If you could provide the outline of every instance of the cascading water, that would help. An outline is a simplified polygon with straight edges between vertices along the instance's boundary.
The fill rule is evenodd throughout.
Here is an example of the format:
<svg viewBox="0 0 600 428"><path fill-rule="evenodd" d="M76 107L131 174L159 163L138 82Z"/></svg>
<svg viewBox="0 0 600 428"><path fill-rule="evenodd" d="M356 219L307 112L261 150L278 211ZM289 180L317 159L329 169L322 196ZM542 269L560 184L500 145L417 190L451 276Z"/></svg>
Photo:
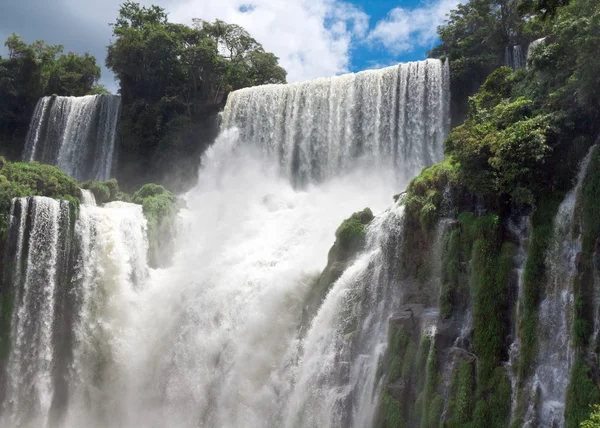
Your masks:
<svg viewBox="0 0 600 428"><path fill-rule="evenodd" d="M142 284L147 275L146 256L146 223L139 205L116 202L97 208L92 194L84 191L84 203L80 208L80 216L75 225L75 239L69 244L70 219L68 202L41 197L20 198L13 201L9 231L7 259L13 267L8 278L14 298L11 335L12 344L5 377L5 390L0 421L1 426L35 428L61 425L63 409L67 407L67 427L92 426L77 418L79 410L91 402L99 414L104 397L100 397L98 383L105 383L119 374L115 372L98 380L98 370L102 369L104 374L110 374L108 363L114 358L110 355L119 344L119 330L127 323L132 291Z"/></svg>
<svg viewBox="0 0 600 428"><path fill-rule="evenodd" d="M382 69L288 85L269 85L237 91L231 94L223 118L225 127L238 127L242 141L251 141L261 146L264 152L278 159L283 170L298 184L321 181L355 169L360 165L369 168L396 168L401 180L408 180L418 174L423 167L442 160L444 139L449 130L449 65L432 59Z"/></svg>
<svg viewBox="0 0 600 428"><path fill-rule="evenodd" d="M172 267L154 270L146 268L144 227L141 207L120 202L96 207L87 192L74 230L69 354L63 361L51 360L65 385L59 397L51 396L56 416L45 414L50 427L230 427L367 427L372 424L377 403L377 361L386 348L388 319L403 293L395 278L401 232L402 208L395 206L376 217L366 231L366 248L333 286L309 326L302 326L302 312L317 275L322 270L337 226L352 212L370 206L377 214L389 205L390 196L406 186L408 177L443 157L442 143L449 127L449 69L441 61L431 60L384 69L291 85L257 87L232 93L224 114L226 128L203 159L198 186L184 196L187 206L185 233L180 236ZM3 417L18 419L22 416L18 409L6 405Z"/></svg>
<svg viewBox="0 0 600 428"><path fill-rule="evenodd" d="M577 271L576 258L581 249L581 237L575 226L576 217L575 213L577 199L584 181L593 148L581 163L575 187L569 192L560 206L554 222L554 236L545 261L549 271L545 296L539 307L538 336L539 346L537 364L533 376L530 401L526 416L525 426L558 427L564 426L565 397L569 379L573 353L570 334L573 316L573 282Z"/></svg>
<svg viewBox="0 0 600 428"><path fill-rule="evenodd" d="M38 161L57 166L79 181L83 181L91 179L103 181L111 177L115 155L115 143L117 136L120 111L120 97L113 95L95 95L80 97L45 97L40 99L36 107L30 126L23 155L25 161Z"/></svg>
<svg viewBox="0 0 600 428"><path fill-rule="evenodd" d="M526 59L521 46L519 45L513 45L515 46L505 48L505 53L504 66L512 68L516 71L519 70L524 69L526 65Z"/></svg>
<svg viewBox="0 0 600 428"><path fill-rule="evenodd" d="M62 278L67 277L66 266L68 255L69 206L67 202L61 202L45 197L16 198L12 205L9 234L11 246L7 254L12 265L12 273L9 278L15 303L11 325L11 348L6 371L5 398L2 410L3 416L1 420L3 426L14 426L41 427L46 426L54 395L56 383L55 361L59 351L56 341L57 312Z"/></svg>
<svg viewBox="0 0 600 428"><path fill-rule="evenodd" d="M514 218L510 219L507 229L515 236L518 244L513 260L513 275L516 280L516 298L515 311L513 316L512 331L513 340L509 348L509 360L506 365L511 385L512 392L511 407L511 423L514 419L518 397L518 378L517 367L520 356L520 345L518 335L518 322L521 318L521 307L523 299L523 284L525 268L527 262L528 254L527 242L530 234L531 226L531 218L527 215L521 215Z"/></svg>

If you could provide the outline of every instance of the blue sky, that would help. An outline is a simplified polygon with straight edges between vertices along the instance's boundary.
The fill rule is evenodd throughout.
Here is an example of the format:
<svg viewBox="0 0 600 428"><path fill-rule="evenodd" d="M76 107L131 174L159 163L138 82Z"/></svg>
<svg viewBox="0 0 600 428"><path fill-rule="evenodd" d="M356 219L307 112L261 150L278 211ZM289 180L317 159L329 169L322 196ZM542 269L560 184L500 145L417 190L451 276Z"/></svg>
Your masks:
<svg viewBox="0 0 600 428"><path fill-rule="evenodd" d="M436 27L442 23L447 12L455 7L460 0L181 0L139 0L144 4L157 4L168 10L170 21L188 23L196 17L208 20L220 19L243 26L268 50L280 57L280 63L288 72L288 81L296 81L391 65L395 63L424 59L427 51L437 42ZM0 3L0 37L3 41L13 32L20 34L28 43L40 38L51 44L63 44L66 51L91 52L103 66L106 48L112 38L108 23L114 21L123 0L5 0ZM101 82L114 92L118 89L111 73L103 67ZM2 46L0 54L7 53Z"/></svg>

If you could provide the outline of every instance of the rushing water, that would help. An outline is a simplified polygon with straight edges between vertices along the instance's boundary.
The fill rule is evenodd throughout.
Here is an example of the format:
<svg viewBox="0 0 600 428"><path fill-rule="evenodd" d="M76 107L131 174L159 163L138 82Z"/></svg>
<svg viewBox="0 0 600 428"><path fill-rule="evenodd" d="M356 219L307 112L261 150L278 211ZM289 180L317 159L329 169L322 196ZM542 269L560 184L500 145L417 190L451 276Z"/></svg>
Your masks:
<svg viewBox="0 0 600 428"><path fill-rule="evenodd" d="M6 398L3 404L4 426L45 426L52 403L56 383L54 377L54 362L59 352L54 334L57 321L56 305L60 301L62 278L67 276L65 263L68 256L66 235L69 219L69 207L67 203L44 197L16 198L11 209L10 242L13 246L8 252L13 261L11 278L15 307L12 315L11 330L12 343L7 367L6 388Z"/></svg>
<svg viewBox="0 0 600 428"><path fill-rule="evenodd" d="M379 389L376 383L377 361L385 349L388 319L403 295L396 278L402 208L389 207L392 195L404 189L409 178L443 156L442 143L448 128L448 68L441 61L429 60L390 68L290 85L273 85L242 90L231 94L224 116L226 128L204 157L198 185L184 197L187 207L172 267L150 270L146 262L146 225L140 206L118 202L96 207L91 193L84 191L70 252L68 292L60 304L47 292L42 299L49 317L57 318L58 310L67 304L71 315L52 328L52 322L30 328L60 338L62 352L59 356L51 340L47 349L29 341L18 349L43 351L44 382L28 381L42 404L15 403L11 393L5 397L2 417L16 427L171 427L175 428L368 427L373 423ZM309 325L302 325L304 305L317 275L322 271L338 225L351 213L367 206L379 214L367 229L367 247L334 285ZM16 214L11 225L11 236L22 236L26 221ZM22 382L17 370L8 375L10 382ZM16 271L12 288L23 291ZM50 245L43 245L44 257L51 257ZM16 314L27 311L18 300ZM24 364L11 356L10 364ZM24 202L15 201L15 213ZM66 206L54 201L50 206Z"/></svg>
<svg viewBox="0 0 600 428"><path fill-rule="evenodd" d="M359 165L369 168L396 168L401 180L412 179L423 167L442 160L444 139L449 130L449 65L436 60L427 60L387 68L287 85L269 85L237 91L231 95L224 113L225 127L239 127L241 140L252 141L278 160L283 170L298 184L321 181L355 169Z"/></svg>
<svg viewBox="0 0 600 428"><path fill-rule="evenodd" d="M120 110L120 97L113 95L94 95L81 97L44 97L39 100L30 124L23 156L26 161L37 161L58 166L65 172L79 181L83 181L91 179L103 181L111 177L116 152L115 148Z"/></svg>
<svg viewBox="0 0 600 428"><path fill-rule="evenodd" d="M520 70L525 68L526 64L526 58L523 52L521 45L513 45L515 46L505 48L505 53L504 66L513 68L514 71Z"/></svg>
<svg viewBox="0 0 600 428"><path fill-rule="evenodd" d="M554 231L551 244L545 261L549 271L544 298L539 306L538 337L539 345L537 362L532 381L532 392L526 418L526 426L559 427L564 426L564 417L565 399L573 356L570 333L572 328L574 295L573 284L577 267L577 256L581 249L581 236L576 227L576 207L577 199L584 181L593 148L580 164L576 184L559 207L554 223ZM539 399L534 398L539 391Z"/></svg>

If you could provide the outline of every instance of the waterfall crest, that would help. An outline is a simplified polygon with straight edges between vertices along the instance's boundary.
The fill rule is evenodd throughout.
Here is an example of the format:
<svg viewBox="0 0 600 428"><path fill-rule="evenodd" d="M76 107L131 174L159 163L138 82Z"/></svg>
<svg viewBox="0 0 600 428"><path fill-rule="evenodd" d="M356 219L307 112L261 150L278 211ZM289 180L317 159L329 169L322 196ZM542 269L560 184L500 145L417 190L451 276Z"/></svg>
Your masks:
<svg viewBox="0 0 600 428"><path fill-rule="evenodd" d="M111 177L116 152L115 143L117 138L120 109L120 96L112 95L93 95L81 97L44 97L39 100L30 124L23 155L25 161L37 161L57 166L78 181L95 180L104 181Z"/></svg>
<svg viewBox="0 0 600 428"><path fill-rule="evenodd" d="M396 168L405 180L414 177L424 165L429 165L443 160L443 143L449 129L449 64L436 60L426 60L381 69L287 85L267 85L239 90L230 94L223 118L224 127L238 127L242 141L252 141L278 160L283 172L297 184L320 182L345 171L350 171L362 165L368 168Z"/></svg>

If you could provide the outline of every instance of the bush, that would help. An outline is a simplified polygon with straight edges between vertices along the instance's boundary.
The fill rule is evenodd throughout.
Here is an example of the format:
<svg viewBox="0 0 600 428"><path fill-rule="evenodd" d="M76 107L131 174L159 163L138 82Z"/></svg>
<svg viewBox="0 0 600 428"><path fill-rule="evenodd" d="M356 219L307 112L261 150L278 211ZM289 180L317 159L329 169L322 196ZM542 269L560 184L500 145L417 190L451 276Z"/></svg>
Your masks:
<svg viewBox="0 0 600 428"><path fill-rule="evenodd" d="M167 190L162 186L151 183L145 185L133 194L132 202L142 205L144 215L148 223L149 261L152 266L159 267L165 266L169 264L174 251L173 244L176 233L176 218L179 208L177 197Z"/></svg>
<svg viewBox="0 0 600 428"><path fill-rule="evenodd" d="M336 231L335 234L340 246L343 250L350 251L361 248L365 245L366 232L365 225L369 224L374 217L370 208L366 208L362 211L354 213L347 219L343 221Z"/></svg>

